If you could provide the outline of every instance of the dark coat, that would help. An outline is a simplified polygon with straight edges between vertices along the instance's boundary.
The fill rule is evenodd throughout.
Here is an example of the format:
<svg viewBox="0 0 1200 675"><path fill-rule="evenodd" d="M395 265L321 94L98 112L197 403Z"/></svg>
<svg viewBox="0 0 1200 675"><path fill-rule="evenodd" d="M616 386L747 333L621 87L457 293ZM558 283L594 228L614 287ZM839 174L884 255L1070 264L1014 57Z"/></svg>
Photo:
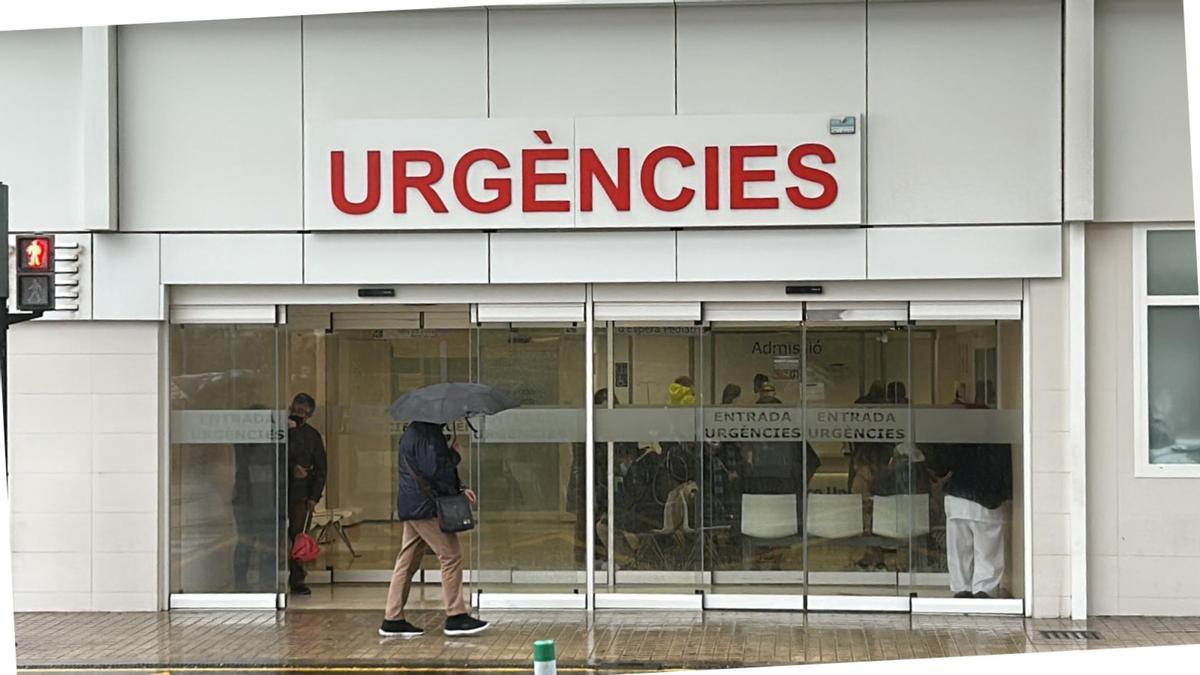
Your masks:
<svg viewBox="0 0 1200 675"><path fill-rule="evenodd" d="M297 427L288 429L288 467L289 489L288 499L289 503L301 502L307 499L318 503L323 493L327 477L327 456L320 433L310 425L306 423ZM304 466L308 472L307 478L299 479L294 477L293 470L294 466Z"/></svg>
<svg viewBox="0 0 1200 675"><path fill-rule="evenodd" d="M460 493L463 488L456 468L462 458L450 448L442 432L442 425L423 422L412 422L404 432L399 442L397 508L397 520L423 520L437 517L434 497L449 496ZM417 474L415 480L412 471Z"/></svg>
<svg viewBox="0 0 1200 675"><path fill-rule="evenodd" d="M945 486L945 494L962 498L979 504L988 509L995 509L1012 498L1013 482L1011 447L1007 445L996 445L972 444L960 446L950 459L949 469L953 474Z"/></svg>

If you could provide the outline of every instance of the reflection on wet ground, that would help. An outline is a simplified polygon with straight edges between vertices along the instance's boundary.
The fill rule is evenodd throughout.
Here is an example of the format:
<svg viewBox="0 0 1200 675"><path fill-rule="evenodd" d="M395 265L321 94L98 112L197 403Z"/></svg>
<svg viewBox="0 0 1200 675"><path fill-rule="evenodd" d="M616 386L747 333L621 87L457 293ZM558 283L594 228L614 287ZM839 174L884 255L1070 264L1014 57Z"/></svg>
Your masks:
<svg viewBox="0 0 1200 675"><path fill-rule="evenodd" d="M443 615L432 611L411 611L408 618L430 632L411 641L378 637L379 611L316 610L280 612L25 613L16 615L19 667L67 670L100 667L148 672L335 672L339 669L362 672L444 673L525 672L532 670L532 643L542 638L556 641L559 669L564 672L625 672L905 659L1200 643L1200 618L1108 617L1081 622L988 616L774 612L697 612L597 611L591 619L582 611L487 611L481 616L496 623L484 634L469 638L447 638L437 631ZM1086 638L1071 631L1088 631Z"/></svg>

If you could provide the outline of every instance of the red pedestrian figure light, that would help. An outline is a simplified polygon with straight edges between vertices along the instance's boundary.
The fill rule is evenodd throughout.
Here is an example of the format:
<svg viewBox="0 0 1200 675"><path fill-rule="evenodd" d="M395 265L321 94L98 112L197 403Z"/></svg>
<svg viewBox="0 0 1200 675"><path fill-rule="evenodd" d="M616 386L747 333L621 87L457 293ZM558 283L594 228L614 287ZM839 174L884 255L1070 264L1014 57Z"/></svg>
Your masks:
<svg viewBox="0 0 1200 675"><path fill-rule="evenodd" d="M32 270L41 270L49 268L49 243L47 239L43 238L34 238L29 240L24 249L25 259L25 269Z"/></svg>

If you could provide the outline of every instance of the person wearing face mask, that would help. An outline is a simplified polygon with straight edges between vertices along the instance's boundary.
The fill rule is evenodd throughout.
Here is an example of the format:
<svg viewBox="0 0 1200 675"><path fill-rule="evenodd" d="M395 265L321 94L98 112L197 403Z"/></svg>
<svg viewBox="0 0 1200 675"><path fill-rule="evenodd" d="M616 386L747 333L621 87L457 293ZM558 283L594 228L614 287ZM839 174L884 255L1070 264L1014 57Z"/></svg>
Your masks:
<svg viewBox="0 0 1200 675"><path fill-rule="evenodd" d="M288 523L289 551L296 537L306 528L308 516L322 497L327 475L327 457L321 434L308 423L316 408L315 400L308 393L299 393L294 398L289 408L288 433ZM306 572L302 563L289 557L289 587L292 593L300 595L310 595L311 591L305 583Z"/></svg>

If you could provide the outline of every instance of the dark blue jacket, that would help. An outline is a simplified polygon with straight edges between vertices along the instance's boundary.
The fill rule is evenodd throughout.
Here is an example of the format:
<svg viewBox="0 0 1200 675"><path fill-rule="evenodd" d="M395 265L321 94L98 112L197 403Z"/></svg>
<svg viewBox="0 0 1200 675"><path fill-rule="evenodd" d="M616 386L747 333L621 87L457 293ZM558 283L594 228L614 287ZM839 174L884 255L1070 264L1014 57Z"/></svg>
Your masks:
<svg viewBox="0 0 1200 675"><path fill-rule="evenodd" d="M461 493L462 485L456 469L461 457L449 447L442 432L442 425L423 422L413 422L406 429L399 442L397 516L399 520L423 520L437 517L433 496L448 496ZM417 473L416 481L410 470Z"/></svg>

